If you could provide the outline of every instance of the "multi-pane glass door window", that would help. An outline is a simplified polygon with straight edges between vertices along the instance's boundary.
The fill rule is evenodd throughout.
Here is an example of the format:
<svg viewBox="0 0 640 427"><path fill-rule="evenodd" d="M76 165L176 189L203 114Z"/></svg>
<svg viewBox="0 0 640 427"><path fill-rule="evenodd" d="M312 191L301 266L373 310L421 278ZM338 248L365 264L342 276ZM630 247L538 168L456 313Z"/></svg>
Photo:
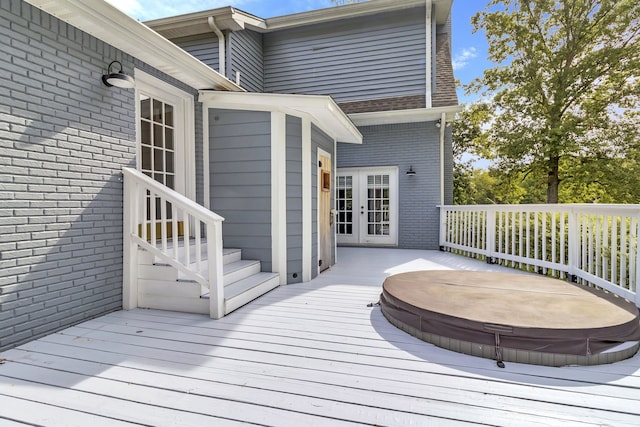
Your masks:
<svg viewBox="0 0 640 427"><path fill-rule="evenodd" d="M383 175L367 175L367 231L368 235L373 236L388 236L390 233L390 204L389 181L389 174Z"/></svg>
<svg viewBox="0 0 640 427"><path fill-rule="evenodd" d="M353 176L337 176L337 191L336 195L337 213L337 233L340 235L349 235L353 234Z"/></svg>
<svg viewBox="0 0 640 427"><path fill-rule="evenodd" d="M164 102L145 95L140 95L140 119L142 172L171 189L175 189L175 153L174 126L174 106Z"/></svg>
<svg viewBox="0 0 640 427"><path fill-rule="evenodd" d="M343 169L338 170L336 196L337 224L336 231L338 243L348 245L392 245L397 244L397 232L398 208L397 167L376 167L372 168Z"/></svg>
<svg viewBox="0 0 640 427"><path fill-rule="evenodd" d="M140 94L140 134L141 156L141 171L158 182L170 188L175 190L175 168L176 146L174 138L174 107L170 104L146 95ZM155 199L155 219L160 219L162 206L159 198ZM152 217L151 196L147 194L148 216ZM167 203L166 210L166 217L171 218L171 206Z"/></svg>

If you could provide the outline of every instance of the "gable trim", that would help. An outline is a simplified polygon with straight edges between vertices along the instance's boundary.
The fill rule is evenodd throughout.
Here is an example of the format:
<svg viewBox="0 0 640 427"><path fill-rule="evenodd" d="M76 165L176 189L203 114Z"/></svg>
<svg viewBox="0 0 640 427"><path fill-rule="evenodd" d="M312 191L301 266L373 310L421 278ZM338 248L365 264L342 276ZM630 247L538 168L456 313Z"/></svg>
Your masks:
<svg viewBox="0 0 640 427"><path fill-rule="evenodd" d="M308 117L310 121L320 128L332 138L340 142L362 144L362 135L349 117L340 108L330 96L314 95L300 95L226 92L214 91L200 91L199 101L220 108L256 111L280 112L302 118Z"/></svg>
<svg viewBox="0 0 640 427"><path fill-rule="evenodd" d="M62 1L40 0L24 0L27 2L64 22L85 32L144 62L160 71L181 81L198 90L215 88L220 90L245 91L240 87L143 24L132 18L113 6L103 1L70 0ZM110 58L105 58L106 63Z"/></svg>

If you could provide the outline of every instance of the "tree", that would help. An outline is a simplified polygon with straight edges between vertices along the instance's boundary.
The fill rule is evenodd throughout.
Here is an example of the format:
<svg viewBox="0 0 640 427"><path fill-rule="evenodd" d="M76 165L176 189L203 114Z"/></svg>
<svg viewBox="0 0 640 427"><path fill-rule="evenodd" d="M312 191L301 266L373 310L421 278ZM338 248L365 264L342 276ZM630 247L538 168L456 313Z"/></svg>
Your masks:
<svg viewBox="0 0 640 427"><path fill-rule="evenodd" d="M489 59L499 65L485 71L482 77L471 84L467 90L478 92L484 89L486 95L491 97L494 116L487 131L488 154L494 158L497 170L545 178L548 203L558 203L561 184L566 179L568 183L588 170L587 165L611 169L612 165L623 166L627 158L633 155L633 141L640 140L638 113L640 109L640 1L633 0L491 0L486 9L472 17L474 31L484 30L489 44ZM638 167L636 160L625 165Z"/></svg>

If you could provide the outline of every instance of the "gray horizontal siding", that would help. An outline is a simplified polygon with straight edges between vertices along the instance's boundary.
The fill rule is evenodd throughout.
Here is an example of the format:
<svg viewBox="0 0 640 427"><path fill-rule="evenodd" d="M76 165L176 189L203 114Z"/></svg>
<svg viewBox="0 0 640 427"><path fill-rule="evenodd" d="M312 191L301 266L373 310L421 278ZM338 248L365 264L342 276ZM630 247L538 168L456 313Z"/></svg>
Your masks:
<svg viewBox="0 0 640 427"><path fill-rule="evenodd" d="M218 38L213 34L204 34L206 35L201 35L176 39L171 41L210 67L219 72L219 59Z"/></svg>
<svg viewBox="0 0 640 427"><path fill-rule="evenodd" d="M303 230L302 218L302 122L300 118L291 116L287 116L286 121L286 182L287 216L287 283L297 283L302 281L302 228ZM296 277L292 277L295 273Z"/></svg>
<svg viewBox="0 0 640 427"><path fill-rule="evenodd" d="M337 23L309 26L302 29L286 30L264 34L264 84L266 92L287 93L330 94L339 102L421 94L425 93L425 41L426 37L424 8L417 8L399 13L386 14L384 19L374 16L342 21Z"/></svg>
<svg viewBox="0 0 640 427"><path fill-rule="evenodd" d="M434 122L371 126L359 128L363 136L363 145L338 144L338 168L368 167L375 166L399 166L399 209L398 248L437 249L439 244L439 211L436 206L440 203L440 184L439 131ZM449 171L445 176L446 200L451 200L452 186L452 175ZM451 170L451 156L447 154L445 168L446 172ZM450 132L448 130L445 148L448 152L451 148ZM405 174L411 165L417 174L412 177Z"/></svg>
<svg viewBox="0 0 640 427"><path fill-rule="evenodd" d="M223 240L226 247L239 248L243 250L243 258L260 260L264 271L271 271L272 254L271 243L271 156L270 152L271 140L271 118L269 112L259 112L210 109L209 114L211 209L225 218L223 225Z"/></svg>
<svg viewBox="0 0 640 427"><path fill-rule="evenodd" d="M230 58L230 69L229 78L235 81L236 77L236 72L240 71L240 85L247 90L251 92L264 92L264 81L263 76L264 72L263 59L262 35L252 31L246 30L242 31L233 32L229 34Z"/></svg>

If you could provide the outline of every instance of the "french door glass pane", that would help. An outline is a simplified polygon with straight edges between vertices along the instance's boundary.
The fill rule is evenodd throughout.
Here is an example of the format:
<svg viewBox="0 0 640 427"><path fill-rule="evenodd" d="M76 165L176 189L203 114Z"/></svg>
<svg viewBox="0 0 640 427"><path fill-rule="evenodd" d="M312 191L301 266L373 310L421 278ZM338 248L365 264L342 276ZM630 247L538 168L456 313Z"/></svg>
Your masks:
<svg viewBox="0 0 640 427"><path fill-rule="evenodd" d="M175 157L174 122L174 107L162 101L142 94L140 100L140 115L141 171L158 182L170 188L175 190ZM151 196L147 194L147 204L150 208L152 203L156 206L156 218L159 219L161 214L160 207L160 199L156 198L155 203L151 201ZM171 218L171 209L168 205L167 218Z"/></svg>
<svg viewBox="0 0 640 427"><path fill-rule="evenodd" d="M378 236L389 235L390 231L390 223L389 208L390 204L389 193L389 175L367 175L367 206L368 210L367 221L367 231L370 236Z"/></svg>
<svg viewBox="0 0 640 427"><path fill-rule="evenodd" d="M336 196L337 208L337 234L342 235L353 235L353 176L337 176L337 192Z"/></svg>

